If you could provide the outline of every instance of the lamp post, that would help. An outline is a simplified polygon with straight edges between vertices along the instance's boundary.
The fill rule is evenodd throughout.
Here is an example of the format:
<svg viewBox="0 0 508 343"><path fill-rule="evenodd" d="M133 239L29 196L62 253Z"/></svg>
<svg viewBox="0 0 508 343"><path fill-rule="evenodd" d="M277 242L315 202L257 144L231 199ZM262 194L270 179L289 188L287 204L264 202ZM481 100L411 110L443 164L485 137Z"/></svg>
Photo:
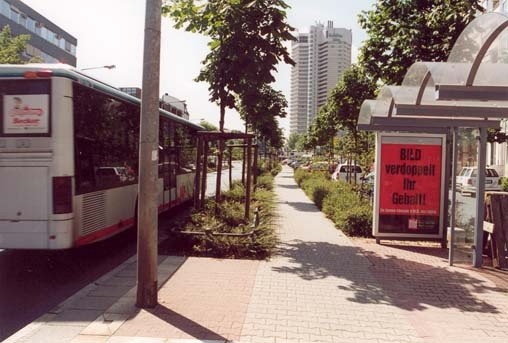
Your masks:
<svg viewBox="0 0 508 343"><path fill-rule="evenodd" d="M116 68L116 65L112 64L114 65L106 65L102 66L90 67L79 69L82 71L96 69L112 69Z"/></svg>

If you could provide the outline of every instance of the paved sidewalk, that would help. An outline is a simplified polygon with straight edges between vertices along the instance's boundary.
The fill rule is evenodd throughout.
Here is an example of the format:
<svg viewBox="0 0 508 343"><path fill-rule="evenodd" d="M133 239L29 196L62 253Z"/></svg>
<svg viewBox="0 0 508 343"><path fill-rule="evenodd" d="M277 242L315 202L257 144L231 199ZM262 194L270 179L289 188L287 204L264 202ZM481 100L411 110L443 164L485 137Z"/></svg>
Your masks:
<svg viewBox="0 0 508 343"><path fill-rule="evenodd" d="M433 342L508 342L508 289L499 287L474 270L447 266L444 250L434 247L416 247L406 244L385 243L378 245L371 240L347 238L315 207L294 182L291 169L285 167L275 180L278 199L280 242L277 255L268 261L228 260L161 256L159 267L159 306L150 311L135 309L135 259L131 259L115 270L85 288L52 311L10 337L4 342L74 342L142 343L239 342Z"/></svg>

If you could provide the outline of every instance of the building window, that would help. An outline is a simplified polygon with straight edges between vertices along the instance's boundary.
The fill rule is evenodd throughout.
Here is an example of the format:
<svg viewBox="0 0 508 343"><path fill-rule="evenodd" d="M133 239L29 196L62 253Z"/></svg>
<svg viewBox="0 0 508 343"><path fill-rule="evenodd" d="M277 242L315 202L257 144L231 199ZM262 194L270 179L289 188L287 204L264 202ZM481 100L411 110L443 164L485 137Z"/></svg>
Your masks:
<svg viewBox="0 0 508 343"><path fill-rule="evenodd" d="M25 14L21 14L19 20L19 24L23 26L24 27L26 27L27 23L27 16Z"/></svg>
<svg viewBox="0 0 508 343"><path fill-rule="evenodd" d="M19 23L19 21L20 13L16 10L13 8L11 8L10 12L10 16L11 20L15 22L15 23Z"/></svg>
<svg viewBox="0 0 508 343"><path fill-rule="evenodd" d="M10 18L10 10L11 12L10 4L8 3L3 0L1 0L1 11L3 15L9 18Z"/></svg>
<svg viewBox="0 0 508 343"><path fill-rule="evenodd" d="M29 17L27 17L27 19L26 26L29 31L34 32L35 32L36 22L33 18Z"/></svg>

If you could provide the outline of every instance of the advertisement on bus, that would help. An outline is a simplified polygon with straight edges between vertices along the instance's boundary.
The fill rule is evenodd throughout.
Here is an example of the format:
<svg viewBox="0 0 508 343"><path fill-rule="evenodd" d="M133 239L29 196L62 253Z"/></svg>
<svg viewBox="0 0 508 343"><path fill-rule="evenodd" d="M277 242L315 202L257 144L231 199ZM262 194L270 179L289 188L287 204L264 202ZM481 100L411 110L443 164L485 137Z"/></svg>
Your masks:
<svg viewBox="0 0 508 343"><path fill-rule="evenodd" d="M373 233L375 237L422 238L442 238L442 224L444 192L445 140L445 135L416 135L379 133L376 148L377 157L376 162L377 178L375 186L375 213Z"/></svg>
<svg viewBox="0 0 508 343"><path fill-rule="evenodd" d="M47 134L49 131L49 95L45 94L22 94L18 95L3 95L3 134L9 135L10 134L16 135L23 134Z"/></svg>

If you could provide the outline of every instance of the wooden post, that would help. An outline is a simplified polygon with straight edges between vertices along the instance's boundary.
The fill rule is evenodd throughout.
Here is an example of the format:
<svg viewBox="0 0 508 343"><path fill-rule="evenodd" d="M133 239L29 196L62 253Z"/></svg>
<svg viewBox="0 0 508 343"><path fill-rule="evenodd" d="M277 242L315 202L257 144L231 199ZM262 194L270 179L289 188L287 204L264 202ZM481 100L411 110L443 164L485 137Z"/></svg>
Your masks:
<svg viewBox="0 0 508 343"><path fill-rule="evenodd" d="M248 220L250 219L250 209L251 187L251 180L252 158L252 139L248 137L247 150L247 168L246 187L245 185L246 192L245 213L245 219Z"/></svg>
<svg viewBox="0 0 508 343"><path fill-rule="evenodd" d="M200 208L204 208L205 206L206 194L207 174L208 154L209 150L208 141L206 138L203 138L204 153L203 156L203 170L201 182L201 203Z"/></svg>
<svg viewBox="0 0 508 343"><path fill-rule="evenodd" d="M221 138L219 138L218 143L218 148L219 148L216 168L217 172L216 183L215 206L215 214L218 214L219 210L219 205L221 201L221 194L222 166L223 162L224 144L224 140Z"/></svg>
<svg viewBox="0 0 508 343"><path fill-rule="evenodd" d="M508 226L507 222L508 218L508 193L490 192L486 194L485 207L487 220L491 220L494 225L491 234L491 240L493 267L504 268L508 267L507 254L505 250L505 246L508 242Z"/></svg>
<svg viewBox="0 0 508 343"><path fill-rule="evenodd" d="M200 137L198 135L197 143L196 164L195 174L194 191L194 207L196 210L199 206L200 184L201 180L200 175L201 171L202 151L202 141Z"/></svg>
<svg viewBox="0 0 508 343"><path fill-rule="evenodd" d="M229 185L230 191L232 188L232 155L233 147L229 146L228 148L229 154Z"/></svg>
<svg viewBox="0 0 508 343"><path fill-rule="evenodd" d="M255 188L257 184L258 170L259 170L258 165L258 148L257 144L254 144L254 159L253 166L254 164L253 182Z"/></svg>

